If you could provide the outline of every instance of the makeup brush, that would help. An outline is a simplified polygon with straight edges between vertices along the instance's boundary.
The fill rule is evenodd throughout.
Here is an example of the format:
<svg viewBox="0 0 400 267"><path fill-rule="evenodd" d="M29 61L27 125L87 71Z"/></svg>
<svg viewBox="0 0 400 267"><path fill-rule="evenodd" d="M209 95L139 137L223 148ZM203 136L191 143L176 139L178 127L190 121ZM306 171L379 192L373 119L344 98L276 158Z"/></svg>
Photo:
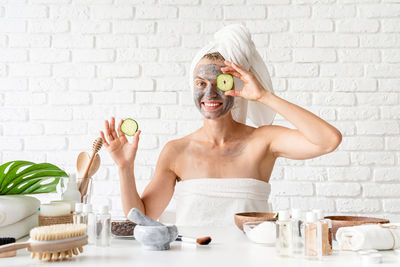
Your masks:
<svg viewBox="0 0 400 267"><path fill-rule="evenodd" d="M94 141L92 150L92 154L90 158L90 160L82 177L81 183L79 185L79 190L81 194L81 198L83 201L83 197L86 196L88 187L89 179L88 174L92 166L96 155L99 151L101 148L103 144L103 141L101 137L99 137Z"/></svg>
<svg viewBox="0 0 400 267"><path fill-rule="evenodd" d="M179 234L175 241L179 241L191 243L196 243L200 245L208 245L212 240L213 239L209 236L197 238L187 237L180 235Z"/></svg>

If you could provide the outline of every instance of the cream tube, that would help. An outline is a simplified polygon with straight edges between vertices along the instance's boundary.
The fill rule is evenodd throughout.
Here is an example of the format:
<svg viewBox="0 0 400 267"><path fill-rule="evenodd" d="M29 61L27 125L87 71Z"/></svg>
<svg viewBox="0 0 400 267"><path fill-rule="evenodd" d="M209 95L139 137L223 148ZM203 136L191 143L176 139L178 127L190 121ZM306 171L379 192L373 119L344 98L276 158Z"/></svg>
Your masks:
<svg viewBox="0 0 400 267"><path fill-rule="evenodd" d="M42 216L52 216L69 215L71 207L70 206L68 203L51 203L49 204L41 204L40 207L40 213L38 213Z"/></svg>

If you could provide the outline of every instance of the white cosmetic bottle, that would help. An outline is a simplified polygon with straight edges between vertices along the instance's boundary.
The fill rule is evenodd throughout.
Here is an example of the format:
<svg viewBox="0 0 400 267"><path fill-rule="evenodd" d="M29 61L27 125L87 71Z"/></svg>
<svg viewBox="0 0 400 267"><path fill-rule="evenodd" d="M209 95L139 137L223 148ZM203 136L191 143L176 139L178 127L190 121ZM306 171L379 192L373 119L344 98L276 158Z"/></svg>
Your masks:
<svg viewBox="0 0 400 267"><path fill-rule="evenodd" d="M291 219L290 220L289 212L287 211L279 211L278 220L276 221L277 231L276 246L276 250L279 256L288 257L292 256L293 244L293 223Z"/></svg>
<svg viewBox="0 0 400 267"><path fill-rule="evenodd" d="M77 187L76 179L76 175L74 174L69 175L69 176L66 190L62 193L62 200L73 200L80 204L81 201L81 195Z"/></svg>

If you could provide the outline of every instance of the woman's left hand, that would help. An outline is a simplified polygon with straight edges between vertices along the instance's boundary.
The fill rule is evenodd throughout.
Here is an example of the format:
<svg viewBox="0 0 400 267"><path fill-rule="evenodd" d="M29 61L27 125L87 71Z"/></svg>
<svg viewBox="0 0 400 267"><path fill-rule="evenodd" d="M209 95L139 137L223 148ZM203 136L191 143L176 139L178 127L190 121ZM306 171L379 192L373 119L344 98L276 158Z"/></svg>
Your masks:
<svg viewBox="0 0 400 267"><path fill-rule="evenodd" d="M240 66L234 63L225 60L226 67L221 68L222 72L229 74L242 80L244 84L242 90L232 90L225 92L225 96L226 95L237 97L242 97L248 100L258 101L269 92L264 89L262 85L252 73L246 70Z"/></svg>

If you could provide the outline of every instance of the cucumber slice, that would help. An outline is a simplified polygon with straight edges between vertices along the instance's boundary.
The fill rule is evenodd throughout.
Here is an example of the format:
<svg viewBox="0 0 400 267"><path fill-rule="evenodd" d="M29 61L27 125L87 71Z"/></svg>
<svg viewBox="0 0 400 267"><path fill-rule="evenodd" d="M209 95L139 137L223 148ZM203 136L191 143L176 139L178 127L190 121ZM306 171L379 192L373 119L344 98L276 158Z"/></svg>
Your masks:
<svg viewBox="0 0 400 267"><path fill-rule="evenodd" d="M234 84L234 80L232 75L228 74L219 74L217 77L216 81L217 83L217 87L221 90L225 92L231 90L232 90Z"/></svg>
<svg viewBox="0 0 400 267"><path fill-rule="evenodd" d="M123 133L129 136L133 136L136 132L138 129L138 123L134 120L130 118L126 118L122 123L120 128Z"/></svg>

